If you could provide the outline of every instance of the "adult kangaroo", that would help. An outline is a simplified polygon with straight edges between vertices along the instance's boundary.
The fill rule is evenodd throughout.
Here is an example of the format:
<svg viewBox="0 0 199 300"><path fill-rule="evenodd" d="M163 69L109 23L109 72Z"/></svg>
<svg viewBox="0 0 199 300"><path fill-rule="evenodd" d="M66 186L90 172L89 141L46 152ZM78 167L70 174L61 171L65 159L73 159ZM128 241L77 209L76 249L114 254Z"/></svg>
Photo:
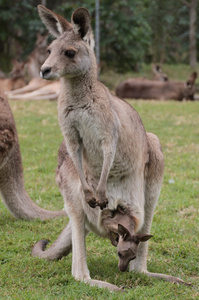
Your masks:
<svg viewBox="0 0 199 300"><path fill-rule="evenodd" d="M21 88L25 86L24 67L24 63L14 60L12 61L13 67L13 68L11 72L10 73L10 78L0 78L0 89L4 91L5 92L13 91L13 90Z"/></svg>
<svg viewBox="0 0 199 300"><path fill-rule="evenodd" d="M104 282L91 280L86 261L85 236L90 231L107 238L108 234L102 220L103 209L116 210L119 204L128 210L134 219L132 233L149 235L154 211L161 189L164 166L164 161L159 141L155 135L146 132L138 113L127 103L111 94L105 86L98 81L96 58L93 50L94 44L89 13L85 8L78 8L72 15L71 23L39 4L38 9L41 18L49 30L56 38L48 48L49 56L41 68L42 77L49 80L60 78L61 82L60 95L58 99L58 118L65 142L60 147L58 158L58 165L56 179L65 202L65 208L70 219L69 223L53 245L45 251L46 241L40 241L34 246L32 254L49 260L56 259L68 254L72 250L72 275L78 280L88 281L89 283L114 289L112 285L108 285ZM136 255L130 263L130 269L144 272L150 276L162 277L166 276L166 280L171 280L168 275L149 273L147 269L147 258L148 246L145 242L139 244Z"/></svg>
<svg viewBox="0 0 199 300"><path fill-rule="evenodd" d="M163 81L168 81L169 79L166 73L163 72L161 67L159 67L161 66L157 64L153 64L152 67L153 76L153 80L161 81L165 82Z"/></svg>
<svg viewBox="0 0 199 300"><path fill-rule="evenodd" d="M11 214L17 218L24 219L28 220L38 218L43 220L46 219L63 215L67 214L63 211L49 211L39 207L31 200L25 189L24 184L22 161L16 126L12 112L8 102L4 94L0 92L0 194L4 203L11 213Z"/></svg>
<svg viewBox="0 0 199 300"><path fill-rule="evenodd" d="M170 81L172 80L167 81L151 80L145 79L145 80L137 78L130 78L119 84L116 88L116 95L121 98L147 99L148 100L152 99L155 100L176 100L180 101L185 100L194 100L195 88L195 81L197 77L197 72L193 72L190 77L186 82L176 81Z"/></svg>

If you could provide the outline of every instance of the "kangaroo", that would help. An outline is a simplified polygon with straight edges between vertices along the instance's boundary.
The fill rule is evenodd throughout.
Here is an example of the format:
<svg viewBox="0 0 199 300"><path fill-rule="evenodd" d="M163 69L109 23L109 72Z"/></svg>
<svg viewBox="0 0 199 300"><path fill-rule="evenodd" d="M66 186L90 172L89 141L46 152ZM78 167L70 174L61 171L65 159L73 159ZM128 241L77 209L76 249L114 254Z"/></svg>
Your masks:
<svg viewBox="0 0 199 300"><path fill-rule="evenodd" d="M186 82L176 81L169 81L147 80L148 79L143 80L136 78L130 78L119 84L116 88L116 95L121 98L147 99L162 100L171 100L171 99L180 101L184 100L194 100L195 88L195 81L197 77L197 72L193 72L190 77Z"/></svg>
<svg viewBox="0 0 199 300"><path fill-rule="evenodd" d="M13 65L13 68L11 72L10 73L11 78L0 78L0 89L4 91L5 92L11 91L22 87L25 86L24 71L24 63L19 62L15 60L12 61Z"/></svg>
<svg viewBox="0 0 199 300"><path fill-rule="evenodd" d="M31 92L24 93L20 94L12 93L7 94L8 99L15 100L46 100L44 99L51 100L55 100L58 98L60 86L60 82L58 81L53 81L55 82L50 82L50 83ZM37 79L39 78L34 78ZM31 85L30 86L31 88Z"/></svg>
<svg viewBox="0 0 199 300"><path fill-rule="evenodd" d="M1 70L0 71L0 79L6 78L6 77L5 73Z"/></svg>
<svg viewBox="0 0 199 300"><path fill-rule="evenodd" d="M138 246L140 242L144 242L150 239L153 235L143 234L135 234L136 229L135 224L136 226L136 221L134 217L131 213L126 207L125 209L121 206L119 204L116 210L108 210L104 209L101 216L102 224L107 232L108 238L110 239L113 246L117 246L117 251L119 258L119 262L118 266L119 270L123 272L126 271L130 261L135 259L136 257Z"/></svg>
<svg viewBox="0 0 199 300"><path fill-rule="evenodd" d="M69 223L55 242L49 249L45 250L46 241L39 241L32 250L32 254L49 260L56 259L68 254L72 250L72 274L75 279L107 287L107 283L92 281L87 267L85 241L86 236L90 230L101 236L108 237L108 233L102 223L103 209L116 210L119 205L129 210L135 222L133 234L144 234L149 235L155 207L160 193L164 169L164 161L159 140L155 135L146 132L139 115L128 103L112 95L106 87L98 81L96 58L93 51L94 43L90 21L90 16L86 8L79 8L72 13L71 23L43 6L39 5L38 9L40 17L48 29L56 38L48 48L49 56L41 68L42 77L49 80L56 79L61 80L60 94L58 101L58 117L64 140L59 150L56 180L65 203L65 208L70 219ZM150 276L163 277L170 281L169 275L148 273L147 268L148 241L138 245L135 259L130 262L130 271L135 270L145 273Z"/></svg>
<svg viewBox="0 0 199 300"><path fill-rule="evenodd" d="M156 65L152 65L152 70L154 77L153 75L153 80L163 81L167 81L169 80L167 74L163 72L160 66L161 65L154 64Z"/></svg>
<svg viewBox="0 0 199 300"><path fill-rule="evenodd" d="M11 91L6 93L7 96L10 97L14 95L19 95L32 92L47 85L51 84L51 81L47 81L41 78L32 78L29 83L25 86L21 88Z"/></svg>
<svg viewBox="0 0 199 300"><path fill-rule="evenodd" d="M4 203L14 217L28 220L38 218L42 220L49 218L56 217L67 214L63 211L49 211L39 207L31 200L26 191L24 185L22 162L19 143L18 138L17 131L13 115L11 109L7 100L4 94L0 92L0 194Z"/></svg>
<svg viewBox="0 0 199 300"><path fill-rule="evenodd" d="M39 33L38 32L34 50L31 52L26 61L25 66L25 70L27 74L28 79L30 80L33 78L38 78L40 77L39 72L41 66L44 62L46 58L47 37L47 35L44 35L44 36Z"/></svg>

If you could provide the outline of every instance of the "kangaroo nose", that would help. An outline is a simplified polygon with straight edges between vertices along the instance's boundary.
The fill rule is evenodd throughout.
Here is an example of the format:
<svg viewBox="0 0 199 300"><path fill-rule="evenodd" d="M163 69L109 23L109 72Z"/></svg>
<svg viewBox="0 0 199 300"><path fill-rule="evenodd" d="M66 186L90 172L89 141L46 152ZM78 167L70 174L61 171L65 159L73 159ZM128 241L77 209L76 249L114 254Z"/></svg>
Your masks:
<svg viewBox="0 0 199 300"><path fill-rule="evenodd" d="M48 76L51 72L51 68L50 67L46 67L43 69L41 69L40 74L41 77L45 79L46 78L48 78Z"/></svg>

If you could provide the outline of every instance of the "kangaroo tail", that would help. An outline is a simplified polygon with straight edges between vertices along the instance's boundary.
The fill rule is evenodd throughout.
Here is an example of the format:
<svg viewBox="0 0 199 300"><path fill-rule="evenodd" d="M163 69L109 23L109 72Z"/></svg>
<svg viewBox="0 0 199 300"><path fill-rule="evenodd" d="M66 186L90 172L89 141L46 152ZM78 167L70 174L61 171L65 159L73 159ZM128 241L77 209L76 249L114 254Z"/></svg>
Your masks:
<svg viewBox="0 0 199 300"><path fill-rule="evenodd" d="M160 278L166 281L179 284L183 284L188 286L192 286L192 284L188 283L187 283L181 279L177 277L169 275L158 273L156 273L146 272L146 275L153 278Z"/></svg>
<svg viewBox="0 0 199 300"><path fill-rule="evenodd" d="M32 255L35 256L49 260L56 260L60 259L64 256L66 256L71 252L72 248L72 231L70 221L69 222L65 228L57 239L51 246L50 248L45 250L46 246L49 242L46 240L41 240L35 244L32 250Z"/></svg>

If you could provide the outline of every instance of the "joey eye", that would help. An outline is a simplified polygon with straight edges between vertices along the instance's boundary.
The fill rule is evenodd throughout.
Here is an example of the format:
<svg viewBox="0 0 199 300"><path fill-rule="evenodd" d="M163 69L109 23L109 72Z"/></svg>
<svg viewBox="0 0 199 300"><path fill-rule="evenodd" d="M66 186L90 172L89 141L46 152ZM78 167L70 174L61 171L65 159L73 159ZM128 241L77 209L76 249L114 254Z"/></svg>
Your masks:
<svg viewBox="0 0 199 300"><path fill-rule="evenodd" d="M122 258L122 255L119 251L118 254L119 258Z"/></svg>
<svg viewBox="0 0 199 300"><path fill-rule="evenodd" d="M75 56L76 52L75 50L69 49L64 52L65 56L70 57L68 58L73 58Z"/></svg>
<svg viewBox="0 0 199 300"><path fill-rule="evenodd" d="M49 49L47 49L47 53L50 54L51 54L51 50Z"/></svg>

